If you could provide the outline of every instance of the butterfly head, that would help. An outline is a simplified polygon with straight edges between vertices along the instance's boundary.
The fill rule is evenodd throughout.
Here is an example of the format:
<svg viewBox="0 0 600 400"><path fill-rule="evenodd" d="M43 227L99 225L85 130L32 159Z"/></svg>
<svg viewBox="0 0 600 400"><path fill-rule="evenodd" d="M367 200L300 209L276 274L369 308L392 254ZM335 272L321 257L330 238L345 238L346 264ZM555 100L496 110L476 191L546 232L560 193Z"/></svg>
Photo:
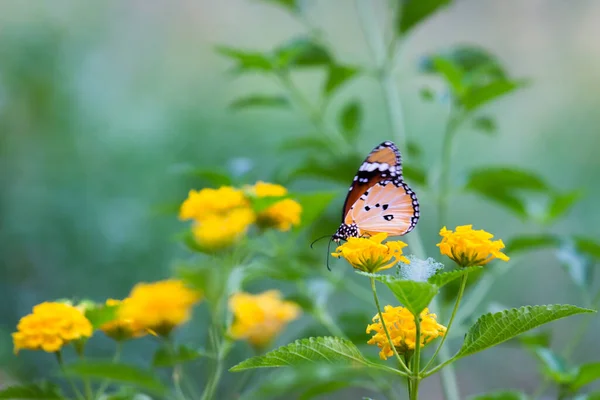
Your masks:
<svg viewBox="0 0 600 400"><path fill-rule="evenodd" d="M331 240L338 243L342 240L346 240L349 237L360 237L359 230L357 225L353 223L349 225L344 223L342 223L334 235L332 235Z"/></svg>

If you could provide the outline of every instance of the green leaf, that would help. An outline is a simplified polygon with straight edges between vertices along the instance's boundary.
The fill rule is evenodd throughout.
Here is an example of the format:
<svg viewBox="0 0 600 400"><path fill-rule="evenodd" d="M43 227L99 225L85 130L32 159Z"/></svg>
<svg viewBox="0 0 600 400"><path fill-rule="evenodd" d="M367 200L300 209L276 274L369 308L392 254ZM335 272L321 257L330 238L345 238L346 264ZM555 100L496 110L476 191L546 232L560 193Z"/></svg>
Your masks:
<svg viewBox="0 0 600 400"><path fill-rule="evenodd" d="M64 399L60 392L60 389L56 385L46 382L42 383L36 384L12 385L3 387L0 391L0 399L5 400L30 399L50 400L57 399Z"/></svg>
<svg viewBox="0 0 600 400"><path fill-rule="evenodd" d="M279 67L312 67L328 65L332 63L332 59L326 48L315 42L311 38L305 37L300 37L291 40L276 49L274 52L276 63Z"/></svg>
<svg viewBox="0 0 600 400"><path fill-rule="evenodd" d="M582 236L574 236L573 239L577 250L583 253L592 258L596 259L600 259L600 243L595 239Z"/></svg>
<svg viewBox="0 0 600 400"><path fill-rule="evenodd" d="M346 83L356 76L359 71L359 69L355 67L333 64L329 66L328 73L324 88L325 95L330 95Z"/></svg>
<svg viewBox="0 0 600 400"><path fill-rule="evenodd" d="M464 106L467 111L472 111L481 106L499 97L507 94L522 86L522 84L516 81L502 80L498 80L482 86L473 87L468 90L461 99Z"/></svg>
<svg viewBox="0 0 600 400"><path fill-rule="evenodd" d="M323 398L325 394L349 387L367 387L374 389L366 370L362 368L325 364L320 363L288 368L281 369L270 375L269 379L263 380L246 398L259 399L278 398L295 393L294 398L301 400L311 399L315 397Z"/></svg>
<svg viewBox="0 0 600 400"><path fill-rule="evenodd" d="M204 264L195 265L197 264L182 262L175 266L175 270L176 276L184 281L194 288L203 293L207 300L214 304L220 299L224 292L227 279L226 273L223 268L213 268L216 261L212 260Z"/></svg>
<svg viewBox="0 0 600 400"><path fill-rule="evenodd" d="M233 110L239 110L256 107L289 107L289 102L287 98L283 96L255 95L249 96L237 99L229 105L229 108Z"/></svg>
<svg viewBox="0 0 600 400"><path fill-rule="evenodd" d="M541 333L522 334L518 336L518 339L521 344L527 347L533 348L540 347L544 347L546 348L550 346L551 339L551 335L547 332L539 332Z"/></svg>
<svg viewBox="0 0 600 400"><path fill-rule="evenodd" d="M425 282L418 282L400 279L387 275L378 275L376 279L388 286L400 303L414 315L419 315L429 304L433 298L438 292L439 288L435 285Z"/></svg>
<svg viewBox="0 0 600 400"><path fill-rule="evenodd" d="M221 171L216 168L195 168L187 172L189 173L187 174L197 177L215 187L224 186L226 185L229 186L233 185L233 181L229 175L226 171Z"/></svg>
<svg viewBox="0 0 600 400"><path fill-rule="evenodd" d="M575 377L571 384L572 391L576 392L584 386L589 384L599 379L600 379L600 365L599 361L594 363L589 363L581 365L578 369Z"/></svg>
<svg viewBox="0 0 600 400"><path fill-rule="evenodd" d="M431 16L441 8L450 4L451 0L403 0L398 8L398 16L396 19L396 30L399 35L403 35Z"/></svg>
<svg viewBox="0 0 600 400"><path fill-rule="evenodd" d="M167 388L152 371L126 364L107 362L94 362L89 361L74 363L65 366L64 371L67 376L89 379L105 380L128 384L159 394L163 394L167 392Z"/></svg>
<svg viewBox="0 0 600 400"><path fill-rule="evenodd" d="M529 217L525 201L521 198L524 192L549 193L553 190L548 187L544 180L532 172L514 168L502 167L493 167L473 170L468 177L465 189L476 193L507 208L523 218Z"/></svg>
<svg viewBox="0 0 600 400"><path fill-rule="evenodd" d="M302 205L301 222L299 228L301 229L312 224L318 217L322 215L326 208L337 195L337 192L314 192L312 193L294 193L290 195Z"/></svg>
<svg viewBox="0 0 600 400"><path fill-rule="evenodd" d="M492 314L485 314L479 318L466 334L464 342L456 358L458 358L470 355L501 343L529 330L558 319L577 314L595 312L594 310L586 309L570 305L546 305L542 306L527 306L516 309L512 309Z"/></svg>
<svg viewBox="0 0 600 400"><path fill-rule="evenodd" d="M530 398L525 394L518 391L508 391L502 390L500 391L496 391L484 394L473 396L468 399L470 400L527 400Z"/></svg>
<svg viewBox="0 0 600 400"><path fill-rule="evenodd" d="M407 181L411 183L411 184L415 184L423 186L427 186L427 175L423 168L413 165L404 165L403 168L403 174Z"/></svg>
<svg viewBox="0 0 600 400"><path fill-rule="evenodd" d="M364 357L353 343L344 339L333 337L319 337L296 340L292 343L269 352L264 355L253 357L242 362L231 368L230 371L235 372L242 371L247 369L269 367L298 366L310 363L323 363L339 365L366 366L371 364Z"/></svg>
<svg viewBox="0 0 600 400"><path fill-rule="evenodd" d="M250 201L252 209L257 213L263 212L273 205L286 198L289 198L289 196L268 196L264 197L250 197Z"/></svg>
<svg viewBox="0 0 600 400"><path fill-rule="evenodd" d="M116 319L119 306L108 306L101 304L99 304L94 307L86 310L85 313L86 318L91 322L93 328L97 329L104 324L112 321Z"/></svg>
<svg viewBox="0 0 600 400"><path fill-rule="evenodd" d="M422 87L419 91L419 93L422 99L426 101L431 101L435 100L435 93L431 88L427 87Z"/></svg>
<svg viewBox="0 0 600 400"><path fill-rule="evenodd" d="M204 353L198 350L187 347L181 344L174 352L166 346L159 347L154 355L152 363L153 367L169 367L174 365L193 361L201 357Z"/></svg>
<svg viewBox="0 0 600 400"><path fill-rule="evenodd" d="M467 188L475 190L482 188L487 189L497 188L502 191L522 189L537 192L548 192L550 189L544 180L535 173L520 169L509 167L487 167L485 168L472 170L468 178Z"/></svg>
<svg viewBox="0 0 600 400"><path fill-rule="evenodd" d="M463 83L463 72L455 64L448 60L444 58L438 57L434 57L432 61L433 63L434 70L444 78L450 87L452 91L456 96L460 96L465 90Z"/></svg>
<svg viewBox="0 0 600 400"><path fill-rule="evenodd" d="M258 52L246 51L224 46L219 46L215 49L218 53L231 59L237 62L234 72L261 71L271 71L275 69L272 61L268 55Z"/></svg>
<svg viewBox="0 0 600 400"><path fill-rule="evenodd" d="M453 281L459 278L468 273L478 271L483 269L479 266L474 266L472 267L462 268L447 272L442 272L432 276L428 280L429 283L437 286L440 288Z"/></svg>
<svg viewBox="0 0 600 400"><path fill-rule="evenodd" d="M512 237L508 242L506 246L505 253L512 255L522 252L536 250L544 248L556 248L560 243L560 239L556 236L549 234L532 234L530 235L520 235Z"/></svg>
<svg viewBox="0 0 600 400"><path fill-rule="evenodd" d="M544 222L549 223L554 221L558 218L564 216L567 212L575 203L581 199L583 195L583 191L572 191L572 192L561 194L556 194L552 196L548 209L544 217Z"/></svg>
<svg viewBox="0 0 600 400"><path fill-rule="evenodd" d="M342 108L340 115L340 123L341 129L347 139L352 142L356 140L360 129L360 124L362 117L362 111L359 103L355 101L348 103Z"/></svg>
<svg viewBox="0 0 600 400"><path fill-rule="evenodd" d="M416 141L412 140L408 140L406 144L406 147L407 155L412 158L419 158L423 155L423 151L420 145Z"/></svg>
<svg viewBox="0 0 600 400"><path fill-rule="evenodd" d="M582 394L584 395L579 395L573 399L576 400L600 400L600 392L593 392L592 393Z"/></svg>
<svg viewBox="0 0 600 400"><path fill-rule="evenodd" d="M533 350L536 356L541 362L543 366L543 373L555 382L559 384L569 383L574 379L576 372L573 368L570 368L564 359L550 349L538 347Z"/></svg>
<svg viewBox="0 0 600 400"><path fill-rule="evenodd" d="M287 9L289 11L293 13L296 13L299 9L297 2L297 0L262 0L266 2L275 4Z"/></svg>
<svg viewBox="0 0 600 400"><path fill-rule="evenodd" d="M492 134L496 133L497 129L496 123L494 119L488 116L480 116L473 119L473 127L478 130L484 133Z"/></svg>
<svg viewBox="0 0 600 400"><path fill-rule="evenodd" d="M570 240L565 240L556 252L556 256L568 273L574 283L583 288L587 288L590 284L592 280L591 278L592 266L593 265L588 258L577 249L575 243Z"/></svg>

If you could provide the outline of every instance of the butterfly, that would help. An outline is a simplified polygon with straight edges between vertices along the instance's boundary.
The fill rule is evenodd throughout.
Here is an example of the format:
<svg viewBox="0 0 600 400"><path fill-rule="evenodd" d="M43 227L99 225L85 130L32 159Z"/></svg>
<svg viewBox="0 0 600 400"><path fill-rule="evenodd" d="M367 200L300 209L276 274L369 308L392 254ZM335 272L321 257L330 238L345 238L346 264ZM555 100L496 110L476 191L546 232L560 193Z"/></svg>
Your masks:
<svg viewBox="0 0 600 400"><path fill-rule="evenodd" d="M360 167L350 187L343 207L342 222L335 234L331 236L331 240L337 243L350 237L362 237L384 232L392 236L404 235L411 231L416 225L420 216L419 205L415 192L404 182L402 172L401 155L396 145L389 141L385 141L371 151Z"/></svg>

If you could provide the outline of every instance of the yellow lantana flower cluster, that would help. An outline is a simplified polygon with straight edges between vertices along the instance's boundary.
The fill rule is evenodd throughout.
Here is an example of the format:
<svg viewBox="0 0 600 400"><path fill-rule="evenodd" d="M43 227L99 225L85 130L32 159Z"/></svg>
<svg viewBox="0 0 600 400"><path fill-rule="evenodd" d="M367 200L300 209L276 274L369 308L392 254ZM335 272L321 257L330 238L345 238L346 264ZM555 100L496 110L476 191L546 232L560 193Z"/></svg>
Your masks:
<svg viewBox="0 0 600 400"><path fill-rule="evenodd" d="M285 197L288 193L286 188L280 185L258 181L254 186L247 186L241 189L225 186L215 189L208 188L197 191L193 190L189 192L188 197L181 205L179 215L180 220L194 220L192 231L194 238L200 246L209 250L219 250L230 246L242 238L253 223L262 228L273 228L283 231L288 231L291 227L299 224L302 208L300 204L294 200ZM258 212L254 209L255 200L269 197L276 198L282 197Z"/></svg>
<svg viewBox="0 0 600 400"><path fill-rule="evenodd" d="M466 225L462 226L458 226L454 232L443 227L440 231L440 235L444 239L437 245L442 255L446 255L457 263L460 267L479 266L484 265L496 258L507 262L510 258L500 251L505 247L504 243L500 240L492 241L493 235L483 230L473 230L471 225Z"/></svg>
<svg viewBox="0 0 600 400"><path fill-rule="evenodd" d="M119 316L119 310L124 304L129 302L129 299L120 300L112 299L107 299L105 305L108 307L115 307L117 311L115 319L100 326L100 329L109 337L117 341L121 341L146 335L147 332L142 325L135 320L130 318L124 318Z"/></svg>
<svg viewBox="0 0 600 400"><path fill-rule="evenodd" d="M259 348L264 347L269 344L276 335L291 321L295 319L300 315L301 309L296 303L282 300L282 296L280 292L276 290L271 290L255 295L243 292L239 292L232 295L229 300L229 306L234 318L229 334L233 339L243 339L247 340L254 346Z"/></svg>
<svg viewBox="0 0 600 400"><path fill-rule="evenodd" d="M383 318L393 344L399 354L403 354L415 349L416 339L416 325L412 313L407 309L401 306L395 307L387 305L382 313ZM421 322L420 342L422 347L438 337L444 335L446 331L446 327L437 323L435 314L430 313L426 307L420 314ZM378 314L373 317L373 323L367 326L366 333L368 334L374 331L374 336L366 343L377 345L381 350L379 354L381 359L385 360L394 354L382 325Z"/></svg>
<svg viewBox="0 0 600 400"><path fill-rule="evenodd" d="M22 317L17 326L17 332L12 334L15 354L23 349L34 350L42 350L46 352L57 352L65 345L73 341L87 338L92 336L93 330L92 326L90 322L79 309L69 304L58 302L45 302L33 307L32 313Z"/></svg>
<svg viewBox="0 0 600 400"><path fill-rule="evenodd" d="M192 307L202 298L199 293L189 288L181 280L172 279L151 283L139 283L132 290L129 296L120 306L118 312L118 320L127 321L138 330L140 329L152 332L165 337L177 326L186 322L190 319Z"/></svg>
<svg viewBox="0 0 600 400"><path fill-rule="evenodd" d="M409 265L410 261L402 254L402 249L408 245L401 241L394 241L382 243L387 237L387 233L379 233L370 237L360 238L351 237L344 243L337 247L336 251L331 255L338 258L342 257L348 261L354 268L362 271L372 273L390 268L396 263L401 261Z"/></svg>

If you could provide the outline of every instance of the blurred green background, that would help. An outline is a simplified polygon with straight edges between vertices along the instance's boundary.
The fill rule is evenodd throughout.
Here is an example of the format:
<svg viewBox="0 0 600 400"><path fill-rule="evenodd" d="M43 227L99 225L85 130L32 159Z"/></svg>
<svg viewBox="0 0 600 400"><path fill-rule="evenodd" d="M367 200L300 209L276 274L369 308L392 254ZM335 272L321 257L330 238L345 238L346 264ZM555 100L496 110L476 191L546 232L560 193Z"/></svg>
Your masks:
<svg viewBox="0 0 600 400"><path fill-rule="evenodd" d="M186 172L198 167L237 170L250 167L250 178L269 180L301 159L280 152L280 146L315 130L304 116L290 110L255 109L233 113L227 106L238 96L256 92L281 93L275 82L256 73L237 78L230 71L232 62L214 52L215 45L266 51L306 31L303 25L280 8L260 1L245 0L211 1L205 0L100 2L3 0L0 5L0 366L9 377L44 377L52 357L29 353L13 356L10 334L21 316L43 300L66 297L102 299L126 296L134 282L169 277L171 262L187 253L174 237L184 227L168 209L184 199L188 190L203 183ZM453 160L452 182L459 186L471 166L512 165L534 170L559 189L584 189L585 197L551 230L600 237L599 187L600 110L600 3L593 0L570 2L460 0L416 29L404 45L396 77L404 107L408 136L423 148L423 165L432 170L438 166L442 133L448 111L445 101L425 102L418 96L422 85L442 86L417 72L418 61L428 53L461 43L481 45L496 55L513 77L529 78L532 83L485 108L498 124L497 136L483 135L466 128L460 132ZM508 306L554 303L583 304L577 289L551 252L541 252L525 257L512 271L497 281L487 299ZM464 395L502 387L536 388L540 379L533 359L518 348L504 346L458 362L458 375ZM338 60L359 65L373 65L352 3L344 0L307 1L309 20L322 29ZM328 110L332 117L347 99L359 99L366 111L359 146L365 154L379 142L391 139L380 88L370 76L362 76L339 91ZM449 226L472 223L505 239L518 232L536 232L538 228L473 195L457 195L450 202ZM423 192L420 228L429 255L436 256L437 227L431 197ZM339 194L327 215L336 221L348 185L305 179L294 182L292 190L337 190ZM573 357L579 361L597 360L600 355L595 337L600 324L595 317L589 332ZM314 97L324 76L321 70L306 70L294 76L307 97ZM568 339L574 319L552 324L556 346ZM129 348L126 357L138 362L149 344L144 341ZM437 398L439 389L436 377L423 386L423 398ZM111 349L111 343L100 340L92 352L101 355ZM201 342L202 335L190 328L181 334ZM379 1L376 12L382 20L386 11L386 1ZM341 295L332 297L331 310L348 299ZM290 333L279 340L282 344L296 337Z"/></svg>

